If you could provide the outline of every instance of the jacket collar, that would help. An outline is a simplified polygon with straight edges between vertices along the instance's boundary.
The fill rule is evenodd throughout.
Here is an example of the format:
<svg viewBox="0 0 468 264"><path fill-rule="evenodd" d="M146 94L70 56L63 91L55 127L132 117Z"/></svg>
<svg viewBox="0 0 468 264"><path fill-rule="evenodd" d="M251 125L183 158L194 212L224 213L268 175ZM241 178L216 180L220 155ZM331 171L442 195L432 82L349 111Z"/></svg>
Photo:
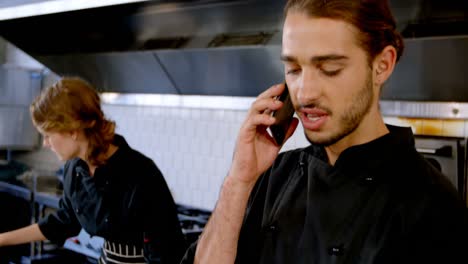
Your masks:
<svg viewBox="0 0 468 264"><path fill-rule="evenodd" d="M118 134L115 134L112 143L113 144L118 147L117 151L112 155L108 159L105 164L97 168L96 171L101 170L106 167L111 166L112 168L112 164L125 164L125 160L126 154L130 148L124 137ZM89 168L86 162L80 158L76 158L76 172L81 173L85 173L89 175Z"/></svg>
<svg viewBox="0 0 468 264"><path fill-rule="evenodd" d="M342 152L338 158L334 166L329 165L326 152L323 146L312 145L303 150L309 158L309 162L314 162L325 168L329 173L322 175L323 181L331 183L343 177L340 175L346 175L345 179L352 175L358 175L365 178L364 180L372 181L374 179L366 178L370 175L378 176L383 173L374 173L380 169L383 163L388 161L393 156L402 154L402 149L406 154L406 151L413 149L415 144L413 134L411 128L407 127L400 127L388 125L389 133L371 141L363 144L352 146Z"/></svg>

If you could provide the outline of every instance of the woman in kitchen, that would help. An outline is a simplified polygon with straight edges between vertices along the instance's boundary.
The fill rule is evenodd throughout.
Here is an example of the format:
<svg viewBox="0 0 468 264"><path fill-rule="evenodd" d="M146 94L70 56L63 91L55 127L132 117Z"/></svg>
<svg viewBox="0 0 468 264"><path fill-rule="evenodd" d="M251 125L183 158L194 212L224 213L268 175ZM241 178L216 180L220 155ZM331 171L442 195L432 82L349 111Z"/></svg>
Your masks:
<svg viewBox="0 0 468 264"><path fill-rule="evenodd" d="M20 229L0 234L0 246L15 245L34 241L49 240L60 243L69 237L77 235L82 228L90 234L103 237L105 241L99 263L178 263L186 247L177 216L176 206L163 176L153 161L130 147L123 137L114 133L115 123L106 118L101 108L99 95L90 84L80 78L63 78L55 84L42 92L33 102L30 107L33 123L42 135L44 146L49 147L61 160L66 161L64 168L64 192L60 202L60 208L37 223Z"/></svg>

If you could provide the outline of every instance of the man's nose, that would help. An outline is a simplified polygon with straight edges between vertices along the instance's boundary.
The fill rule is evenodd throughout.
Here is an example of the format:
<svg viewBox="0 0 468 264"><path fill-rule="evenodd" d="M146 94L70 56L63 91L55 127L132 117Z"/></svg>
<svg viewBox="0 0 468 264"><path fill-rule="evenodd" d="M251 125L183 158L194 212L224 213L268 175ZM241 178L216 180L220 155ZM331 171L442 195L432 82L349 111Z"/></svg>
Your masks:
<svg viewBox="0 0 468 264"><path fill-rule="evenodd" d="M300 79L297 94L298 101L302 104L307 104L311 102L313 102L320 98L322 94L322 89L315 72L310 70L304 70Z"/></svg>

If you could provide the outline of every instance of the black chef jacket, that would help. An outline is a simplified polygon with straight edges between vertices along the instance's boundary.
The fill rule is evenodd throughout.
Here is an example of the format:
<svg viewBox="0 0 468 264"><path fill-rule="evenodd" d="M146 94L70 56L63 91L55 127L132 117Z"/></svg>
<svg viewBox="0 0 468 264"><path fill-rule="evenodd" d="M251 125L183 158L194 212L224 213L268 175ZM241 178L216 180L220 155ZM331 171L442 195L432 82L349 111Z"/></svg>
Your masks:
<svg viewBox="0 0 468 264"><path fill-rule="evenodd" d="M361 264L380 263L468 263L468 218L466 209L453 186L415 150L411 129L388 126L390 133L368 143L347 148L340 156L334 166L329 165L324 148L314 145L280 154L271 168L260 177L251 194L239 239L236 263L311 263L318 264L357 263ZM186 253L183 263L193 263L195 244Z"/></svg>
<svg viewBox="0 0 468 264"><path fill-rule="evenodd" d="M39 221L39 228L47 239L61 244L66 238L77 235L82 227L91 235L100 236L110 241L143 247L145 259L150 263L178 263L183 254L185 244L177 216L176 206L166 183L161 173L153 161L135 150L131 149L123 137L116 135L113 142L119 149L109 158L105 164L97 168L93 177L90 177L88 166L84 161L78 158L66 162L64 169L64 193L59 203L60 207L56 213L47 216Z"/></svg>

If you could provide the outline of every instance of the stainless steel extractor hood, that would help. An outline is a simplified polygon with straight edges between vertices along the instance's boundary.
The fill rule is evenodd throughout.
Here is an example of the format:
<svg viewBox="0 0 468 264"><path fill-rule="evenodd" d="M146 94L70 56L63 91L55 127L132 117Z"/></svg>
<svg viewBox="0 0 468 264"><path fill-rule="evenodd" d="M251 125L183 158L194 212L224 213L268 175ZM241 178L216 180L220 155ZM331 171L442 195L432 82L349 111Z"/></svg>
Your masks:
<svg viewBox="0 0 468 264"><path fill-rule="evenodd" d="M0 21L0 35L38 60L59 75L79 75L91 81L103 91L138 93L255 96L271 84L282 82L283 70L279 57L281 46L282 10L285 0L243 0L141 1L121 0L119 5L83 8L71 8L49 14L41 13L36 16L6 18ZM468 20L468 1L454 0L420 0L416 1L392 0L391 5L397 20L399 29L412 41L407 41L407 51L397 71L385 89L384 99L402 100L457 101L468 102L468 93L463 92L466 88L467 78L459 69L463 67L467 52ZM22 0L34 2L55 2L64 0Z"/></svg>

